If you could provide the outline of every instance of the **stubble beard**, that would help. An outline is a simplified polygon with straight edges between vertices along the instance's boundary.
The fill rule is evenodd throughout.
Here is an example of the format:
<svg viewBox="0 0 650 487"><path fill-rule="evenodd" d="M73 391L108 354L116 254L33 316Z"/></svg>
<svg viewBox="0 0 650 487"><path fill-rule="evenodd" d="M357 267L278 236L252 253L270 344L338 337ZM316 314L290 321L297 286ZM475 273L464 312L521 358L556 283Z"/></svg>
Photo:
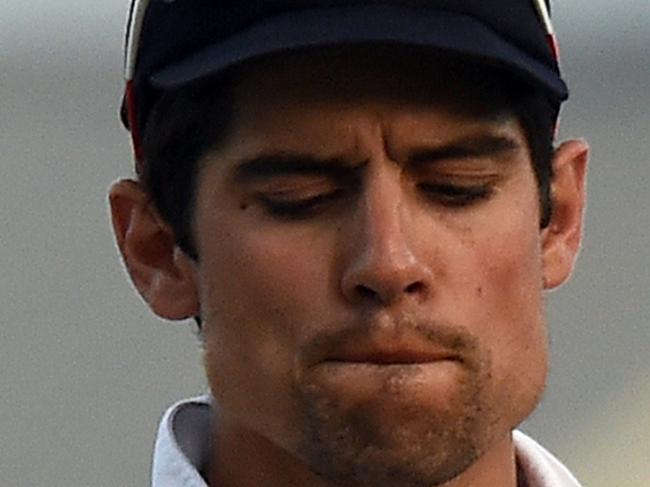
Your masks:
<svg viewBox="0 0 650 487"><path fill-rule="evenodd" d="M296 398L303 412L301 443L297 450L304 461L319 475L335 485L355 487L429 487L442 485L455 478L471 466L486 450L496 434L495 426L499 421L488 390L491 361L487 357L463 363L462 377L452 397L447 400L448 407L432 410L417 404L410 404L402 398L402 404L393 424L389 424L382 404L384 399L379 397L358 405L351 409L342 410L337 399L327 391L310 384L296 386Z"/></svg>

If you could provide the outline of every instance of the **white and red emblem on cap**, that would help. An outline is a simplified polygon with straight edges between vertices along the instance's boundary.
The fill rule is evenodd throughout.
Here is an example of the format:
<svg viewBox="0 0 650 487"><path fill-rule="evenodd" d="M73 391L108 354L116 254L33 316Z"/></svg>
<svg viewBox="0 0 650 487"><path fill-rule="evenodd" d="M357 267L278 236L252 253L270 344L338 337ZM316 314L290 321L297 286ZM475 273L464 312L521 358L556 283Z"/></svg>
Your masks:
<svg viewBox="0 0 650 487"><path fill-rule="evenodd" d="M559 44L552 23L550 13L545 0L533 0L541 20L545 28L549 45L553 53L555 60L559 62L560 51L559 50Z"/></svg>
<svg viewBox="0 0 650 487"><path fill-rule="evenodd" d="M140 132L137 120L137 113L136 96L134 84L134 80L136 68L138 47L144 19L150 0L135 0L132 2L127 25L127 34L125 46L125 59L124 70L126 83L125 94L126 107L128 122L132 140L136 163L139 170L143 159Z"/></svg>

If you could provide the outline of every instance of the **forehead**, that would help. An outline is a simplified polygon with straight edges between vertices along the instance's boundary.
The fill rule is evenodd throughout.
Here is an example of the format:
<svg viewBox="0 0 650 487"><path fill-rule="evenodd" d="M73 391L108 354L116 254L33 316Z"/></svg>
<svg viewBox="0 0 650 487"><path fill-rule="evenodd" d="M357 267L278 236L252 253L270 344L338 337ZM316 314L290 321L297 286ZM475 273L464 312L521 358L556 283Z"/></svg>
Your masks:
<svg viewBox="0 0 650 487"><path fill-rule="evenodd" d="M356 147L361 133L379 135L392 147L422 142L443 142L453 137L475 135L489 131L517 131L512 109L512 82L497 69L462 58L434 52L388 45L374 45L338 48L306 50L260 59L243 65L234 78L234 109L229 148L247 152L270 149L297 150L328 153Z"/></svg>
<svg viewBox="0 0 650 487"><path fill-rule="evenodd" d="M395 45L366 45L308 49L264 57L244 64L235 77L235 97L238 105L245 106L253 101L256 105L289 103L310 104L334 104L359 103L380 99L385 103L442 108L465 117L487 118L498 117L511 110L516 96L516 83L503 70L468 57L424 49Z"/></svg>

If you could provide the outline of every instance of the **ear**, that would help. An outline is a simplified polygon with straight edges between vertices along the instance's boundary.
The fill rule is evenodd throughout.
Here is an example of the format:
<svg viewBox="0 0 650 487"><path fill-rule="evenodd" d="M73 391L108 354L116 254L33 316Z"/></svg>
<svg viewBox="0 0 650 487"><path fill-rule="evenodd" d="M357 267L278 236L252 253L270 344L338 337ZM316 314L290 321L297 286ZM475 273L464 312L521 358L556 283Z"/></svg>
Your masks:
<svg viewBox="0 0 650 487"><path fill-rule="evenodd" d="M173 232L156 211L150 199L137 182L129 180L115 182L110 189L109 196L114 231L117 243L127 269L135 286L154 313L163 318L174 320L178 320L200 315L196 275L196 263L191 259L176 245Z"/></svg>
<svg viewBox="0 0 650 487"><path fill-rule="evenodd" d="M572 140L564 143L556 150L553 161L553 179L551 185L552 213L550 224L542 231L542 246L544 285L544 289L554 289L567 281L571 274L579 251L582 238L583 216L585 205L586 192L585 188L589 149L587 143L581 140Z"/></svg>

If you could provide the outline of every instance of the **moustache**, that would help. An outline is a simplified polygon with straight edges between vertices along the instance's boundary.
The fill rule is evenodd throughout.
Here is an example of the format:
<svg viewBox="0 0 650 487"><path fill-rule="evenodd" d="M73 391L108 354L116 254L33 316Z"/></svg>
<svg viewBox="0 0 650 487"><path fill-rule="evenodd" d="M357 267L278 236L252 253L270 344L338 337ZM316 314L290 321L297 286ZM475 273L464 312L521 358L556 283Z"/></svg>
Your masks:
<svg viewBox="0 0 650 487"><path fill-rule="evenodd" d="M299 360L302 366L307 368L322 363L332 362L351 363L368 363L380 365L398 365L419 364L445 360L452 360L468 365L476 364L479 349L477 339L463 327L412 315L399 317L385 315L367 319L351 324L329 328L309 339L301 349Z"/></svg>

